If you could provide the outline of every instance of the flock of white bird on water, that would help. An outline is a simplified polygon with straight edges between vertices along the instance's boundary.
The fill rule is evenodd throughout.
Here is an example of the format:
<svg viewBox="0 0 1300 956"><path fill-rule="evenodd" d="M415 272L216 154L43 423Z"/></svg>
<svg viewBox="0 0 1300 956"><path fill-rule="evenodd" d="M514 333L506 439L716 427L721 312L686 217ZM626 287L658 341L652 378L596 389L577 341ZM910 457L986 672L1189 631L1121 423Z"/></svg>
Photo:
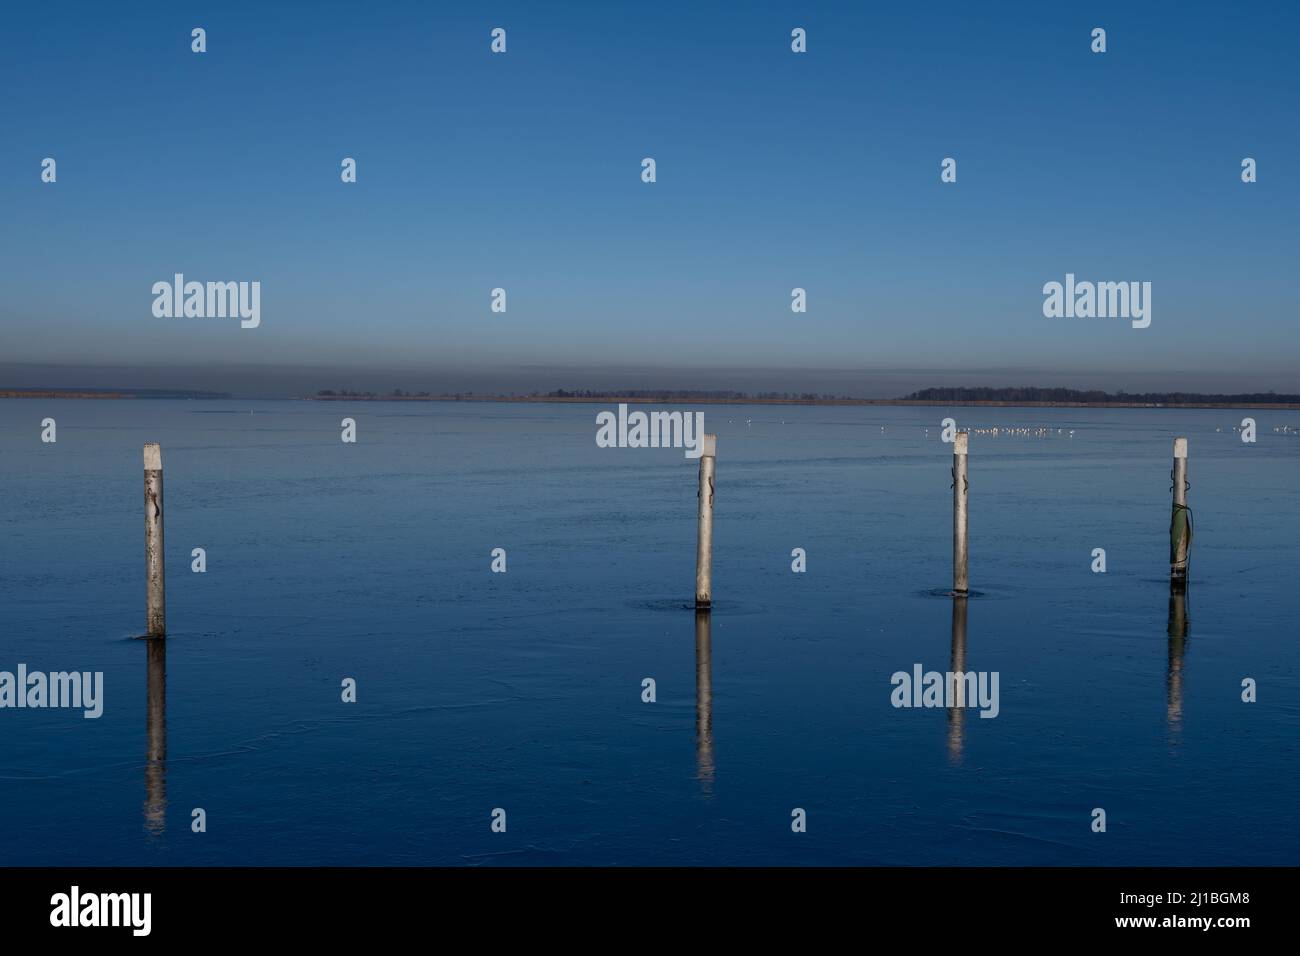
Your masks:
<svg viewBox="0 0 1300 956"><path fill-rule="evenodd" d="M1272 430L1275 433L1296 435L1300 434L1300 426L1284 425L1282 426L1274 426ZM1242 425L1234 425L1230 430L1234 432L1239 433L1244 430ZM1220 433L1223 429L1219 427L1214 430Z"/></svg>
<svg viewBox="0 0 1300 956"><path fill-rule="evenodd" d="M1024 427L994 425L996 426L968 428L969 434L993 437L1024 437L1043 438L1064 436L1070 438L1074 437L1075 429L1045 426ZM1274 433L1300 435L1300 426L1285 425L1272 427ZM1242 425L1233 425L1231 430L1238 433L1242 430ZM747 427L752 426L754 419L748 418L744 420ZM886 426L881 425L880 430L881 434L886 434ZM924 432L927 438L931 429L925 427ZM1223 427L1216 427L1215 432L1223 432ZM728 419L729 424L735 424L736 419ZM780 424L785 425L785 420L781 419Z"/></svg>
<svg viewBox="0 0 1300 956"><path fill-rule="evenodd" d="M1061 435L1072 438L1075 433L1075 429L1053 428L1047 426L1025 427L999 426L991 426L983 428L970 428L966 430L971 434L997 437L1004 436L1045 438ZM752 426L753 418L748 418L743 421L748 426ZM882 434L886 433L886 426L881 425L880 430ZM930 428L923 428L924 433L928 437ZM728 419L729 424L735 423L736 419ZM780 424L785 425L785 420L781 419Z"/></svg>
<svg viewBox="0 0 1300 956"><path fill-rule="evenodd" d="M1026 427L998 426L989 427L968 429L971 434L995 437L1005 436L1012 437L1030 437L1041 438L1065 435L1072 438L1076 430L1060 428L1053 429L1047 426Z"/></svg>

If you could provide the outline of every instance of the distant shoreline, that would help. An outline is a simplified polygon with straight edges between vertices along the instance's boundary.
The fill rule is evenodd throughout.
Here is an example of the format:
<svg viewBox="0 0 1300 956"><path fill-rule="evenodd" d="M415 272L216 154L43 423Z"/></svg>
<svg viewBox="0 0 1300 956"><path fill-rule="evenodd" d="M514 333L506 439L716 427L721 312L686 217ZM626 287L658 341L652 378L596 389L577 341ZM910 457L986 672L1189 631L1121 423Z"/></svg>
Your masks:
<svg viewBox="0 0 1300 956"><path fill-rule="evenodd" d="M110 389L0 389L0 399L79 399L144 400L155 399L178 400L228 400L234 397L228 393L192 391Z"/></svg>
<svg viewBox="0 0 1300 956"><path fill-rule="evenodd" d="M0 399L121 399L136 398L133 394L118 392L88 392L24 390L20 391L0 391Z"/></svg>
<svg viewBox="0 0 1300 956"><path fill-rule="evenodd" d="M302 398L308 401L455 402L592 404L597 405L621 404L696 405L872 406L961 407L1090 408L1144 408L1225 409L1230 408L1292 410L1300 410L1300 403L1244 403L1200 402L1167 403L1001 400L858 399L742 398L622 396L614 395L598 397L545 396L457 396L313 395Z"/></svg>
<svg viewBox="0 0 1300 956"><path fill-rule="evenodd" d="M1031 408L1238 409L1281 410L1300 410L1300 402L1170 402L968 399L911 399L789 398L753 397L612 395L604 396L564 396L418 395L337 394L301 396L281 399L243 399L248 400L345 402L433 402L606 405L617 404L692 405L755 405L841 407L866 406ZM130 391L23 390L0 390L0 399L93 400L164 400L239 401L238 397L223 393L159 393Z"/></svg>

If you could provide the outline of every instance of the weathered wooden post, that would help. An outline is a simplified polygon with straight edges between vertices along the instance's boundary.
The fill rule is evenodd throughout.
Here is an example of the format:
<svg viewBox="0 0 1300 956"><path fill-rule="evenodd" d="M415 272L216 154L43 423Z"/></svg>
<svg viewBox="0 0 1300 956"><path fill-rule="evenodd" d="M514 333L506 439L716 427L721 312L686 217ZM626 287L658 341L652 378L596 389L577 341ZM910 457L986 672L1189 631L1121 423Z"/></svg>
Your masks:
<svg viewBox="0 0 1300 956"><path fill-rule="evenodd" d="M144 468L145 550L146 558L146 637L164 638L166 632L165 615L163 509L163 478L160 446L156 443L146 443L143 450Z"/></svg>
<svg viewBox="0 0 1300 956"><path fill-rule="evenodd" d="M699 490L696 584L696 609L701 610L710 610L712 593L711 580L711 559L717 435L706 434L701 437L702 453L699 460Z"/></svg>
<svg viewBox="0 0 1300 956"><path fill-rule="evenodd" d="M968 483L967 476L969 435L967 431L959 431L954 434L953 487L953 594L962 598L968 594Z"/></svg>
<svg viewBox="0 0 1300 956"><path fill-rule="evenodd" d="M1186 588L1192 527L1191 514L1187 504L1188 441L1186 437L1174 438L1172 481L1173 502L1170 531L1171 589L1182 590Z"/></svg>

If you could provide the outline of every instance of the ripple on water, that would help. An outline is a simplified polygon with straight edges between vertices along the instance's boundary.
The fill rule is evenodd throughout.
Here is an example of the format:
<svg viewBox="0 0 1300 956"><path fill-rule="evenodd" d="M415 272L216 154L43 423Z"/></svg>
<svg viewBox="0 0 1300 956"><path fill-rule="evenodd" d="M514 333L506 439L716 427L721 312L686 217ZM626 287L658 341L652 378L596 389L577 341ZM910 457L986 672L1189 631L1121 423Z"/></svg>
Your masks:
<svg viewBox="0 0 1300 956"><path fill-rule="evenodd" d="M645 598L626 601L625 606L638 610L676 613L695 610L694 601L677 598ZM722 601L714 601L710 611L723 611L729 615L764 614L767 609L762 605L746 602Z"/></svg>

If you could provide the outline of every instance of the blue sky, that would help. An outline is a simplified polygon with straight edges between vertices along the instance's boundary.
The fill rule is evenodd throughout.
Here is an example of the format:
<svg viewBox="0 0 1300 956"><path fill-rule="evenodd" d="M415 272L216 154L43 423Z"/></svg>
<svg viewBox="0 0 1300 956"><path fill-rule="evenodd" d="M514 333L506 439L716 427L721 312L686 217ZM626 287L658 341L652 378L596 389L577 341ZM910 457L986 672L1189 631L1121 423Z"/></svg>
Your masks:
<svg viewBox="0 0 1300 956"><path fill-rule="evenodd" d="M1300 192L1292 167L1300 158L1300 15L1291 4L1238 9L1192 3L884 4L843 3L285 4L217 3L9 5L0 37L0 205L0 363L125 366L361 366L402 370L619 367L803 369L871 370L932 369L916 387L983 372L991 384L1057 384L1066 377L1109 388L1246 386L1300 391L1296 285ZM249 331L228 320L154 319L150 286L179 272L198 280L260 280L263 324ZM1041 286L1070 272L1082 279L1151 281L1154 321L1141 331L1120 320L1044 319ZM489 31L507 29L508 53L489 53ZM339 182L342 157L357 158L358 183ZM507 289L508 313L489 312L490 289ZM808 289L809 312L789 311L793 286ZM794 26L807 28L809 53L789 51ZM43 157L57 158L58 183L39 182ZM957 158L958 183L940 183L940 161ZM207 29L208 53L190 52L192 27ZM1108 30L1108 52L1089 52L1094 26ZM1241 183L1240 161L1258 160L1259 182ZM640 182L642 157L656 158L658 182ZM596 384L569 374L557 387Z"/></svg>

